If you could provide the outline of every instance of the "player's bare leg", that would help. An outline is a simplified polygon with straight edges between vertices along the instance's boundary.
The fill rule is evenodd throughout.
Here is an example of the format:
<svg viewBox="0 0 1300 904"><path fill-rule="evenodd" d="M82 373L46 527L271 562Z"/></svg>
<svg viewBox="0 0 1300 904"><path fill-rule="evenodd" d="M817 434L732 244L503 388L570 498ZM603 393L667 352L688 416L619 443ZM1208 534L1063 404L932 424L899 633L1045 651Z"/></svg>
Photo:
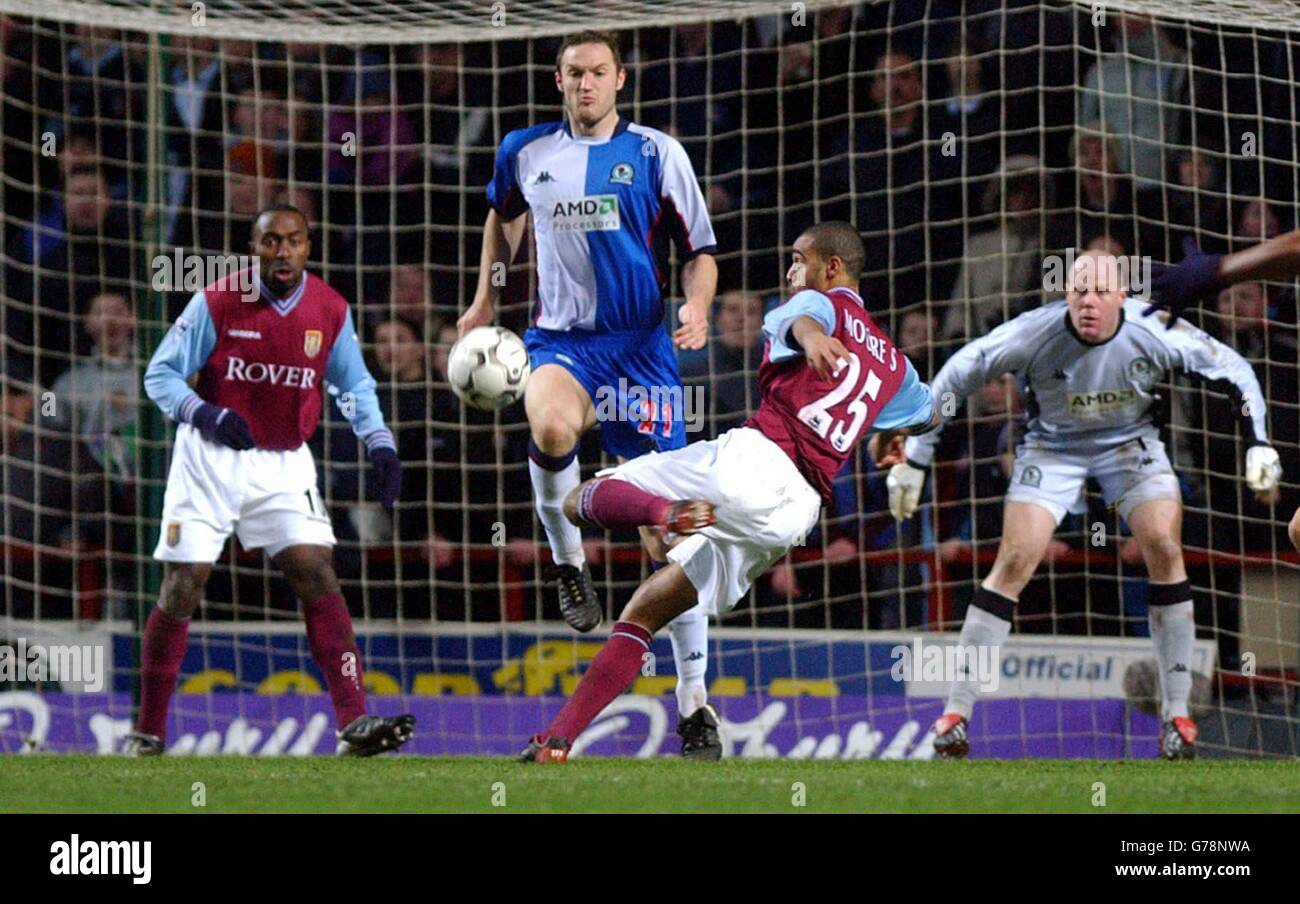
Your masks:
<svg viewBox="0 0 1300 904"><path fill-rule="evenodd" d="M1191 664L1195 638L1194 608L1181 547L1182 504L1174 499L1153 499L1138 505L1126 519L1141 550L1147 567L1151 591L1149 613L1151 635L1159 667L1162 698L1161 755L1167 759L1194 758L1197 728L1188 710L1192 683Z"/></svg>
<svg viewBox="0 0 1300 904"><path fill-rule="evenodd" d="M190 618L199 605L211 570L211 565L204 563L166 563L159 602L147 620L141 643L141 699L135 730L126 740L121 753L128 756L153 756L162 754L165 743L166 716L187 647Z"/></svg>
<svg viewBox="0 0 1300 904"><path fill-rule="evenodd" d="M337 752L346 755L369 756L398 747L411 738L415 717L408 715L387 718L366 714L361 662L350 616L333 567L331 547L298 543L280 551L273 559L302 603L309 645L314 659L325 678L336 716L339 742Z"/></svg>
<svg viewBox="0 0 1300 904"><path fill-rule="evenodd" d="M653 634L682 613L691 609L697 604L697 592L680 565L672 563L652 574L638 588L615 624L610 638L591 663L570 699L545 732L532 738L528 747L520 757L523 762L564 762L572 743L601 711L622 692L640 672L650 649Z"/></svg>
<svg viewBox="0 0 1300 904"><path fill-rule="evenodd" d="M584 633L593 629L603 621L603 608L595 593L585 561L580 529L565 518L562 509L564 499L580 483L580 468L576 459L578 443L582 435L596 423L595 409L586 391L568 371L559 365L545 364L531 374L525 394L525 407L530 429L529 470L537 512L548 538L554 564L546 571L546 580L557 582L561 615L574 629Z"/></svg>
<svg viewBox="0 0 1300 904"><path fill-rule="evenodd" d="M597 478L584 483L565 498L564 513L569 520L578 525L594 524L608 528L638 527L644 545L658 571L667 562L668 536L684 537L714 523L713 505L703 500L671 500L645 492L629 482L615 478ZM677 676L676 695L679 714L678 732L682 739L681 754L687 758L719 759L723 748L717 732L719 715L708 703L706 685L708 615L694 608L673 619L668 625Z"/></svg>
<svg viewBox="0 0 1300 904"><path fill-rule="evenodd" d="M1300 508L1298 508L1290 522L1288 528L1289 536L1291 541L1298 551L1300 551Z"/></svg>
<svg viewBox="0 0 1300 904"><path fill-rule="evenodd" d="M1029 502L1008 501L1004 507L1003 535L993 568L977 590L963 622L959 643L964 647L1001 647L1010 631L1015 603L1044 556L1056 527L1056 519L1046 508ZM936 755L946 758L963 758L969 750L967 727L979 690L979 677L973 676L953 679L944 713L933 726Z"/></svg>

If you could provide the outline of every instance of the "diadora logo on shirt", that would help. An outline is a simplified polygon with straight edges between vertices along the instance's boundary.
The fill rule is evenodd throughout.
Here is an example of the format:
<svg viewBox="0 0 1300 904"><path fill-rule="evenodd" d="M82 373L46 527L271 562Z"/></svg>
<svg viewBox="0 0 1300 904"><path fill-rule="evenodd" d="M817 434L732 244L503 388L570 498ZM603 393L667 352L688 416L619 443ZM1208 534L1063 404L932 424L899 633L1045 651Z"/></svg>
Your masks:
<svg viewBox="0 0 1300 904"><path fill-rule="evenodd" d="M619 230L620 220L617 195L595 195L574 199L556 201L552 209L552 229L557 232L582 232Z"/></svg>
<svg viewBox="0 0 1300 904"><path fill-rule="evenodd" d="M1121 411L1139 400L1137 391L1131 388L1104 390L1088 393L1074 393L1069 395L1069 411L1074 418L1091 419L1101 418Z"/></svg>
<svg viewBox="0 0 1300 904"><path fill-rule="evenodd" d="M232 355L227 361L225 379L234 381L250 383L266 383L293 388L313 389L316 373L313 369L295 366L257 362L247 362L241 358Z"/></svg>
<svg viewBox="0 0 1300 904"><path fill-rule="evenodd" d="M227 335L234 338L253 339L261 340L262 337L260 331L255 330L235 329L227 329Z"/></svg>

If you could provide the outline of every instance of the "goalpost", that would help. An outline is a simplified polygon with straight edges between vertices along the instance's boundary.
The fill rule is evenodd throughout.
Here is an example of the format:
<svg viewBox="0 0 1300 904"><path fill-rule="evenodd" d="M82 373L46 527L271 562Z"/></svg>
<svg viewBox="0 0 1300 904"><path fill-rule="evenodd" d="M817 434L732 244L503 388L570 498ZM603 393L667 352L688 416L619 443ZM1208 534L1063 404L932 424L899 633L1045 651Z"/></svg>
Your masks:
<svg viewBox="0 0 1300 904"><path fill-rule="evenodd" d="M709 348L681 356L689 440L712 438L756 407L761 313L780 300L790 242L816 219L851 219L867 239L866 303L926 378L963 342L1049 297L1043 274L1070 249L1101 241L1137 265L1178 259L1184 237L1223 252L1300 225L1295 42L1300 6L1271 0L963 3L730 2L726 0L211 0L0 0L0 194L5 250L0 276L0 376L5 387L0 528L0 751L109 751L132 725L140 625L157 598L161 571L153 561L172 430L138 386L145 362L193 289L184 272L245 251L251 213L276 200L300 205L314 223L311 269L348 297L408 474L395 519L380 510L362 450L331 402L313 445L339 542L334 558L356 626L374 712L417 714L415 752L511 754L560 707L605 636L570 633L540 578L547 542L532 512L522 406L491 416L458 407L441 373L456 318L472 296L495 148L509 130L561 116L552 74L559 36L583 28L618 30L629 75L620 113L678 136L700 175L718 237L721 280ZM708 687L723 717L729 755L930 758L928 731L948 690L938 663L993 555L1021 405L997 382L981 391L948 427L922 510L902 528L889 520L883 478L860 457L843 476L820 528L710 632ZM1269 425L1284 465L1282 502L1267 508L1249 498L1231 403L1213 387L1169 381L1166 442L1185 491L1185 545L1199 622L1194 700L1204 756L1300 756L1300 561L1284 531L1300 500L1300 345L1295 284L1242 287L1192 318L1251 360L1269 402ZM1091 492L1021 600L1015 629L970 727L974 757L1153 756L1156 748L1154 656L1146 632L1146 575L1119 519ZM324 753L332 750L332 715L290 592L265 557L230 544L193 623L167 738L173 753ZM675 750L672 659L664 636L651 669L582 738L577 753L647 755ZM590 562L610 623L648 570L635 535L591 533ZM497 322L523 334L537 279L524 258L509 271ZM604 464L592 435L581 446L585 474ZM671 268L668 297L680 301L679 270Z"/></svg>

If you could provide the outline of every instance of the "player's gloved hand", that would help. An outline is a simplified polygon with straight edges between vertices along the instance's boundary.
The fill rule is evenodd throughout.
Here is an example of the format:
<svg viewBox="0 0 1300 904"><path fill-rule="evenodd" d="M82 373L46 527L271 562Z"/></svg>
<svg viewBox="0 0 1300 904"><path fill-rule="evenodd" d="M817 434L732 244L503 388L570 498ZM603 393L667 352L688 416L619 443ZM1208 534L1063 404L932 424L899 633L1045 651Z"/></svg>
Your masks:
<svg viewBox="0 0 1300 904"><path fill-rule="evenodd" d="M374 470L379 488L381 501L386 510L391 511L400 494L402 466L396 451L389 446L376 446L369 451L369 457Z"/></svg>
<svg viewBox="0 0 1300 904"><path fill-rule="evenodd" d="M1219 281L1219 271L1222 255L1202 253L1192 238L1188 236L1183 242L1184 259L1175 265L1153 265L1153 276L1150 292L1152 302L1143 312L1143 316L1149 316L1161 308L1166 308L1171 313L1165 328L1172 328L1185 308L1198 306L1207 300L1221 288Z"/></svg>
<svg viewBox="0 0 1300 904"><path fill-rule="evenodd" d="M236 411L204 402L191 417L191 424L208 440L236 450L247 450L253 448L256 444L247 421Z"/></svg>
<svg viewBox="0 0 1300 904"><path fill-rule="evenodd" d="M1270 446L1259 444L1250 447L1246 454L1245 480L1249 488L1263 501L1274 501L1273 496L1282 475L1282 469L1278 452Z"/></svg>
<svg viewBox="0 0 1300 904"><path fill-rule="evenodd" d="M925 480L925 470L909 461L892 466L887 476L886 482L889 498L889 506L894 519L899 522L905 521L912 516L918 507Z"/></svg>

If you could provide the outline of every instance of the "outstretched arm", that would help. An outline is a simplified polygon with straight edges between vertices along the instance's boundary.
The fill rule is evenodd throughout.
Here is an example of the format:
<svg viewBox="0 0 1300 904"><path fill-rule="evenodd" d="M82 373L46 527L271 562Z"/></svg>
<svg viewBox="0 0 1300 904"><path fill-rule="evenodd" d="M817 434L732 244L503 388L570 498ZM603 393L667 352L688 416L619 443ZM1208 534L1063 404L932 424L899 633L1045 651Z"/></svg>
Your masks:
<svg viewBox="0 0 1300 904"><path fill-rule="evenodd" d="M1228 255L1202 253L1190 237L1184 242L1184 259L1175 265L1165 267L1154 277L1150 288L1152 303L1143 313L1148 316L1162 308L1168 309L1170 316L1168 325L1172 326L1183 310L1207 303L1222 289L1238 283L1255 280L1288 280L1300 274L1300 230L1296 230Z"/></svg>

